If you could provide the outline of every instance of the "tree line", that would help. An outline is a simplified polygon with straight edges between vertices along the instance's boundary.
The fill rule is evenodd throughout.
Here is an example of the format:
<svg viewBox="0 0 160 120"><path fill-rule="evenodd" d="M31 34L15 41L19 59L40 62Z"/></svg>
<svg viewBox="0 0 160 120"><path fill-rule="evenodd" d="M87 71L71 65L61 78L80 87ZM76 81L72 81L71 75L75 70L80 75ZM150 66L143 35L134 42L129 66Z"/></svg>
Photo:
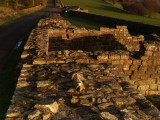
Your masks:
<svg viewBox="0 0 160 120"><path fill-rule="evenodd" d="M113 4L116 4L116 2L120 2L122 5L124 10L128 11L129 13L139 15L151 17L153 18L155 14L159 12L160 14L160 4L159 0L110 0L108 1L112 1Z"/></svg>
<svg viewBox="0 0 160 120"><path fill-rule="evenodd" d="M32 7L36 6L42 4L40 5L45 5L46 1L47 0L0 0L0 3L8 7L12 7L14 9L20 9Z"/></svg>

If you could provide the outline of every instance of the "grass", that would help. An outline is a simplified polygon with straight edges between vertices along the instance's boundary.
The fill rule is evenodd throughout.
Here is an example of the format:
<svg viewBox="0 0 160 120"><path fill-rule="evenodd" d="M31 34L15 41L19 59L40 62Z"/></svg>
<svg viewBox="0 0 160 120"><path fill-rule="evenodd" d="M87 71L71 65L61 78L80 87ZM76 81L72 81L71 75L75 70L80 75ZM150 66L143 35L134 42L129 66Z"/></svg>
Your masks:
<svg viewBox="0 0 160 120"><path fill-rule="evenodd" d="M115 26L109 26L105 24L100 23L96 23L93 21L92 21L78 17L70 16L66 15L62 15L63 18L64 16L64 20L65 19L71 23L73 25L79 27L85 27L87 29L94 29L99 30L99 28L103 26L103 27L107 27L111 28L112 27L113 28Z"/></svg>
<svg viewBox="0 0 160 120"><path fill-rule="evenodd" d="M0 6L0 13L13 12L14 10L10 8L2 6Z"/></svg>
<svg viewBox="0 0 160 120"><path fill-rule="evenodd" d="M120 5L117 5L113 6L113 5L102 0L75 0L77 1L73 0L62 0L64 5L70 5L79 6L81 7L89 10L89 13L91 13L99 15L111 17L115 18L122 19L130 21L138 22L142 23L147 24L158 26L160 26L160 20L158 19L154 19L142 16L139 16L130 14L122 9Z"/></svg>
<svg viewBox="0 0 160 120"><path fill-rule="evenodd" d="M94 29L99 30L100 28L100 27L115 28L115 26L112 26L107 24L99 23L85 19L78 17L70 16L63 14L62 17L66 20L68 21L73 25L77 27L85 27L87 29ZM134 35L139 35L139 33L135 31L129 31L130 34L136 36Z"/></svg>
<svg viewBox="0 0 160 120"><path fill-rule="evenodd" d="M33 13L40 10L40 9L44 8L44 6L42 6L42 7L36 10L34 10L26 13L18 14L19 15L13 16L13 17L10 17L0 20L0 25L7 23L19 18L29 14ZM7 14L7 11L6 14ZM0 10L2 10L0 9ZM1 7L0 7L1 8ZM7 8L6 8L7 9Z"/></svg>

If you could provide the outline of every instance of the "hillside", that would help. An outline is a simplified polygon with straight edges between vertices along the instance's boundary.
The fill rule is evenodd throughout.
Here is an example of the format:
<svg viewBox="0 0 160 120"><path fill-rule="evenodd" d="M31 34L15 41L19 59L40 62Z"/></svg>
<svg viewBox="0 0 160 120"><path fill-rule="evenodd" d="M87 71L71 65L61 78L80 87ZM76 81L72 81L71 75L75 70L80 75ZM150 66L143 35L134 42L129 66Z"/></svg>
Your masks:
<svg viewBox="0 0 160 120"><path fill-rule="evenodd" d="M139 22L152 25L159 26L160 26L160 20L158 19L154 19L146 17L134 15L130 14L122 9L118 7L114 6L111 4L104 2L106 1L98 0L87 0L87 3L86 0L77 0L76 2L73 0L62 0L65 6L66 5L70 5L79 6L81 7L89 10L89 13L91 13L99 15L111 17L116 18L132 21L137 22Z"/></svg>

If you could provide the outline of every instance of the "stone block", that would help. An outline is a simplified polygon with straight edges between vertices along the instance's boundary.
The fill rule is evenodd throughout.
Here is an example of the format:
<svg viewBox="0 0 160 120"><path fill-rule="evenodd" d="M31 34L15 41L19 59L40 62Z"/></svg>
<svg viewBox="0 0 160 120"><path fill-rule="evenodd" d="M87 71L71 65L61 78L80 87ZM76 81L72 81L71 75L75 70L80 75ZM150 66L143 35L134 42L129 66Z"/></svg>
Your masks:
<svg viewBox="0 0 160 120"><path fill-rule="evenodd" d="M123 70L129 70L130 69L130 65L124 65L123 68Z"/></svg>
<svg viewBox="0 0 160 120"><path fill-rule="evenodd" d="M146 51L154 51L156 47L155 45L149 44L145 44L145 47Z"/></svg>
<svg viewBox="0 0 160 120"><path fill-rule="evenodd" d="M138 71L139 65L131 65L131 66L130 70L134 71Z"/></svg>
<svg viewBox="0 0 160 120"><path fill-rule="evenodd" d="M108 28L104 27L100 27L100 32L109 32L111 30Z"/></svg>
<svg viewBox="0 0 160 120"><path fill-rule="evenodd" d="M112 63L113 65L117 65L121 63L120 62L119 60L113 60Z"/></svg>
<svg viewBox="0 0 160 120"><path fill-rule="evenodd" d="M158 94L158 91L150 91L149 90L148 95L154 95Z"/></svg>
<svg viewBox="0 0 160 120"><path fill-rule="evenodd" d="M131 65L133 61L131 60L126 60L123 62L127 65Z"/></svg>
<svg viewBox="0 0 160 120"><path fill-rule="evenodd" d="M119 60L120 59L120 55L111 55L110 54L109 59L115 60Z"/></svg>
<svg viewBox="0 0 160 120"><path fill-rule="evenodd" d="M158 85L156 84L150 84L150 88L149 86L150 90L156 91L157 89L158 91Z"/></svg>
<svg viewBox="0 0 160 120"><path fill-rule="evenodd" d="M150 56L143 56L142 55L141 60L148 60L148 57Z"/></svg>
<svg viewBox="0 0 160 120"><path fill-rule="evenodd" d="M79 101L78 97L76 96L72 96L71 103L74 104L78 103Z"/></svg>
<svg viewBox="0 0 160 120"><path fill-rule="evenodd" d="M145 96L146 94L146 92L144 91L139 91L139 93Z"/></svg>
<svg viewBox="0 0 160 120"><path fill-rule="evenodd" d="M160 51L157 51L153 53L153 56L160 56Z"/></svg>
<svg viewBox="0 0 160 120"><path fill-rule="evenodd" d="M37 103L34 107L34 108L39 109L47 109L51 111L49 112L52 112L54 114L58 112L59 108L59 104L55 101L46 99L47 100L44 100L39 103Z"/></svg>
<svg viewBox="0 0 160 120"><path fill-rule="evenodd" d="M154 59L153 64L157 66L158 65L160 65L160 60L155 60Z"/></svg>
<svg viewBox="0 0 160 120"><path fill-rule="evenodd" d="M158 91L160 91L160 83L158 86Z"/></svg>
<svg viewBox="0 0 160 120"><path fill-rule="evenodd" d="M56 60L52 59L48 59L47 61L47 65L48 64L56 63Z"/></svg>
<svg viewBox="0 0 160 120"><path fill-rule="evenodd" d="M26 51L24 51L21 56L21 59L26 59L29 55L30 54Z"/></svg>
<svg viewBox="0 0 160 120"><path fill-rule="evenodd" d="M151 78L147 78L149 79L146 79L145 83L146 81L146 84L150 85L151 84L157 84L156 81L156 79Z"/></svg>
<svg viewBox="0 0 160 120"><path fill-rule="evenodd" d="M143 60L142 63L143 66L152 66L153 65L153 61L151 60Z"/></svg>
<svg viewBox="0 0 160 120"><path fill-rule="evenodd" d="M144 55L147 56L153 56L153 51L145 51Z"/></svg>
<svg viewBox="0 0 160 120"><path fill-rule="evenodd" d="M38 110L36 110L34 111L28 115L28 119L31 120L32 120L40 115L42 113Z"/></svg>
<svg viewBox="0 0 160 120"><path fill-rule="evenodd" d="M146 81L141 80L137 81L137 85L142 86L143 86L147 83L144 82Z"/></svg>
<svg viewBox="0 0 160 120"><path fill-rule="evenodd" d="M140 60L133 60L133 65L141 65L142 61Z"/></svg>
<svg viewBox="0 0 160 120"><path fill-rule="evenodd" d="M33 64L46 64L46 60L43 58L36 58L38 59L34 59Z"/></svg>
<svg viewBox="0 0 160 120"><path fill-rule="evenodd" d="M17 90L17 88L28 87L30 86L30 82L28 81L18 81L16 88Z"/></svg>
<svg viewBox="0 0 160 120"><path fill-rule="evenodd" d="M101 112L100 115L104 120L118 120L118 118L114 115L113 115L108 112Z"/></svg>
<svg viewBox="0 0 160 120"><path fill-rule="evenodd" d="M100 62L107 62L108 58L108 55L99 55L101 56L97 56L97 60Z"/></svg>
<svg viewBox="0 0 160 120"><path fill-rule="evenodd" d="M22 111L21 110L20 108L14 105L11 105L8 110L6 114L6 117L10 118L14 118L20 116Z"/></svg>
<svg viewBox="0 0 160 120"><path fill-rule="evenodd" d="M89 63L89 59L78 59L74 62L79 63Z"/></svg>
<svg viewBox="0 0 160 120"><path fill-rule="evenodd" d="M65 63L65 60L56 60L56 63Z"/></svg>
<svg viewBox="0 0 160 120"><path fill-rule="evenodd" d="M47 114L43 114L43 120L49 120L51 116L51 114L49 113L45 113Z"/></svg>
<svg viewBox="0 0 160 120"><path fill-rule="evenodd" d="M140 85L138 88L138 90L143 91L147 90L146 89L145 85Z"/></svg>
<svg viewBox="0 0 160 120"><path fill-rule="evenodd" d="M148 70L148 66L139 66L139 71L144 71L144 72Z"/></svg>
<svg viewBox="0 0 160 120"><path fill-rule="evenodd" d="M37 84L37 88L47 87L51 84L50 83L49 81L38 81L36 82Z"/></svg>

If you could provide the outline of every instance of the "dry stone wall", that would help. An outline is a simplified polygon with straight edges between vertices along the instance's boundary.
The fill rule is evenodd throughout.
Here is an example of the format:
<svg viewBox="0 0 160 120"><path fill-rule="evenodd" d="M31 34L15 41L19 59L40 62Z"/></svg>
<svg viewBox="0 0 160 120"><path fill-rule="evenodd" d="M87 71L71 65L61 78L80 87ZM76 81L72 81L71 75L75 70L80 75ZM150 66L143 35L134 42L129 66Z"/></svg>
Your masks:
<svg viewBox="0 0 160 120"><path fill-rule="evenodd" d="M159 55L160 47L158 41L145 41L143 36L131 36L128 32L126 26L119 26L115 29L104 28L100 28L100 31L94 30L87 30L84 28L78 28L72 25L58 14L52 14L49 18L41 19L37 28L33 30L24 48L24 52L21 56L22 59L20 63L21 71L20 75L18 79L17 86L12 99L11 104L6 115L6 120L87 120L142 120L160 120L160 111L150 102L142 95L152 95L154 94L159 95L159 63Z"/></svg>
<svg viewBox="0 0 160 120"><path fill-rule="evenodd" d="M159 53L159 41L150 39L144 42L144 35L135 36L131 36L128 31L126 26L117 26L116 29L113 29L101 27L100 31L96 30L87 30L84 28L78 28L72 25L67 21L66 21L60 17L56 17L55 19L48 18L39 22L39 27L48 28L48 38L46 39L48 47L46 53L48 54L55 50L79 50L88 51L82 55L78 53L81 59L82 60L77 60L71 57L72 61L87 63L91 62L92 63L108 63L117 66L122 75L128 79L132 84L134 84L136 89L140 90L143 95L148 95L155 94L160 95L159 82L160 82L159 78L160 74L159 75L158 68L160 64L159 61L160 57ZM88 57L83 60L82 56L87 56L92 56L93 57ZM154 50L148 50L152 48L153 46ZM40 44L43 45L46 47L46 44ZM53 54L56 56L56 53ZM155 86L154 88L153 90L153 86ZM54 16L51 17L54 18ZM66 60L61 60L64 61Z"/></svg>

